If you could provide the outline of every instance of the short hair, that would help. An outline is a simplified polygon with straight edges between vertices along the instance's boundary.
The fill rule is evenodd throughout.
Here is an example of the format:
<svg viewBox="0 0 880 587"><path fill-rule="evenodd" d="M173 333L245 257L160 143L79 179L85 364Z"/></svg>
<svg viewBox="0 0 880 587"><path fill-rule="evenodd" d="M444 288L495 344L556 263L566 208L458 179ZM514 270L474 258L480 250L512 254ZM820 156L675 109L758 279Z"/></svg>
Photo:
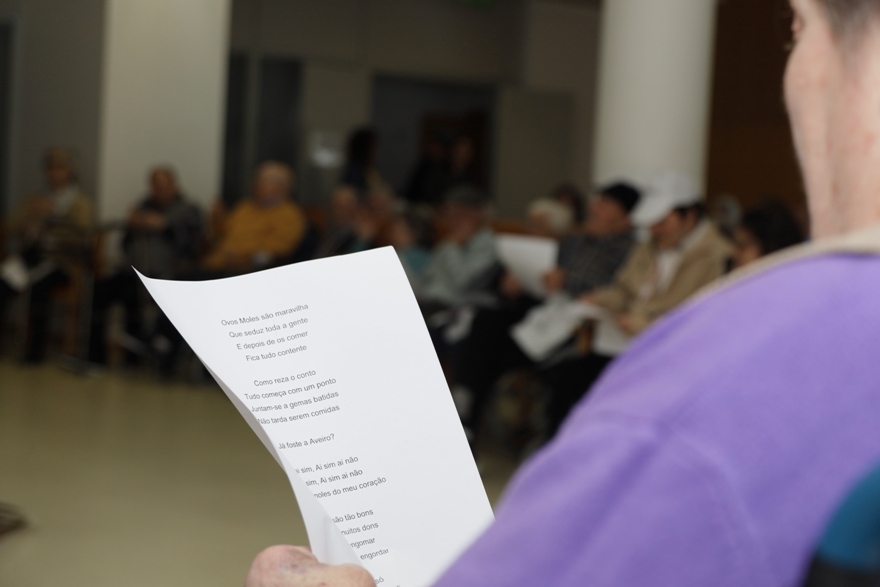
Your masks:
<svg viewBox="0 0 880 587"><path fill-rule="evenodd" d="M157 174L164 174L171 178L174 183L177 183L177 173L175 168L169 164L160 164L151 168L148 172L147 177L148 181L152 181Z"/></svg>
<svg viewBox="0 0 880 587"><path fill-rule="evenodd" d="M291 166L276 160L267 160L259 165L256 171L257 178L264 173L269 173L286 185L286 190L289 194L293 193L295 186L295 174Z"/></svg>
<svg viewBox="0 0 880 587"><path fill-rule="evenodd" d="M784 203L777 201L771 201L745 214L740 224L740 228L748 233L758 242L762 255L766 255L803 242L804 236L794 216Z"/></svg>
<svg viewBox="0 0 880 587"><path fill-rule="evenodd" d="M865 30L868 23L880 13L880 0L818 0L824 9L829 20L832 29L836 36L843 40L850 40L857 39Z"/></svg>

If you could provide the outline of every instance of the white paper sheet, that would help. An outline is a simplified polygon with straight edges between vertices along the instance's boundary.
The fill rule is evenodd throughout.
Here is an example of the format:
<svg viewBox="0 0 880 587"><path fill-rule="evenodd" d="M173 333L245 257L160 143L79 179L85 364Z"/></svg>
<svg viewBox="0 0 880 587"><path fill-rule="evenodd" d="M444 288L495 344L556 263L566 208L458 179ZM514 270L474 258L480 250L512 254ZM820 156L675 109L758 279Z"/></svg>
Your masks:
<svg viewBox="0 0 880 587"><path fill-rule="evenodd" d="M629 345L633 338L632 336L621 329L612 315L608 312L603 310L599 317L594 333L592 344L592 350L596 353L601 355L614 357L624 352Z"/></svg>
<svg viewBox="0 0 880 587"><path fill-rule="evenodd" d="M553 239L529 236L511 235L497 235L497 242L498 253L502 263L515 277L527 292L541 299L547 295L542 278L556 266L558 251L558 243Z"/></svg>
<svg viewBox="0 0 880 587"><path fill-rule="evenodd" d="M593 352L613 357L624 351L633 338L620 329L612 315L599 306L572 299L564 294L551 296L542 304L532 309L525 318L511 329L511 336L518 345L533 361L540 362L550 357L554 351L567 341L586 320L594 320L595 326L592 347Z"/></svg>
<svg viewBox="0 0 880 587"><path fill-rule="evenodd" d="M173 282L141 278L152 295L289 476L307 528L312 549L323 563L358 562L371 572L380 586L428 586L492 520L492 513L447 386L410 286L394 250L385 249L303 263L223 280L200 282Z"/></svg>

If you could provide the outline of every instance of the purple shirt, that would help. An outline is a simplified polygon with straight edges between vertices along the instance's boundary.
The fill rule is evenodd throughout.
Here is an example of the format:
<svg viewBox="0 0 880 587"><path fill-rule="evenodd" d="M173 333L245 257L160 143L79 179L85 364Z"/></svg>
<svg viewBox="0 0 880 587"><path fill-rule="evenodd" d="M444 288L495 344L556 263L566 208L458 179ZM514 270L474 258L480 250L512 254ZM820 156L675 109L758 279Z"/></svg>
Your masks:
<svg viewBox="0 0 880 587"><path fill-rule="evenodd" d="M440 587L545 586L612 587L798 586L825 525L850 486L880 459L880 257L836 254L790 262L733 285L671 314L644 335L614 364L567 421L557 438L523 468L509 487L492 526L436 584Z"/></svg>

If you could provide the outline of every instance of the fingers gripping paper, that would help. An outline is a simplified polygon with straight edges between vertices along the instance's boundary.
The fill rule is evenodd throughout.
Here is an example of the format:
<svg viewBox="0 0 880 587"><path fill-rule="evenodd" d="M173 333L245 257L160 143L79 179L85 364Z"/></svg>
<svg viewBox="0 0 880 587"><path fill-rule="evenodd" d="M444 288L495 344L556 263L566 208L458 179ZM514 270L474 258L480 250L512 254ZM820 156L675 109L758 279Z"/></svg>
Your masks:
<svg viewBox="0 0 880 587"><path fill-rule="evenodd" d="M414 587L429 585L492 520L492 512L418 307L396 254L390 248L289 266L234 278L201 282L173 282L142 278L148 290L290 478L314 551L321 561L329 563L355 562L367 568L380 585Z"/></svg>

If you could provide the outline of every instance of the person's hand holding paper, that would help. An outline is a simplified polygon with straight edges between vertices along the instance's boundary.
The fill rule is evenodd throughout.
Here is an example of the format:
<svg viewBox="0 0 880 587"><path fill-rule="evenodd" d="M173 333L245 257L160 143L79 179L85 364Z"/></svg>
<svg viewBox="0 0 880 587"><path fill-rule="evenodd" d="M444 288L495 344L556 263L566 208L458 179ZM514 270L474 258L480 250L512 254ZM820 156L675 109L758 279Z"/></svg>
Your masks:
<svg viewBox="0 0 880 587"><path fill-rule="evenodd" d="M365 567L380 584L422 587L431 584L493 519L489 503L422 317L400 262L392 249L384 249L298 264L223 280L198 282L172 282L143 278L144 284L288 475L298 501L313 552L322 563L356 563Z"/></svg>
<svg viewBox="0 0 880 587"><path fill-rule="evenodd" d="M328 565L320 563L311 551L302 547L280 545L268 548L259 554L252 564L245 583L245 587L372 587L377 584L366 570L356 565Z"/></svg>

